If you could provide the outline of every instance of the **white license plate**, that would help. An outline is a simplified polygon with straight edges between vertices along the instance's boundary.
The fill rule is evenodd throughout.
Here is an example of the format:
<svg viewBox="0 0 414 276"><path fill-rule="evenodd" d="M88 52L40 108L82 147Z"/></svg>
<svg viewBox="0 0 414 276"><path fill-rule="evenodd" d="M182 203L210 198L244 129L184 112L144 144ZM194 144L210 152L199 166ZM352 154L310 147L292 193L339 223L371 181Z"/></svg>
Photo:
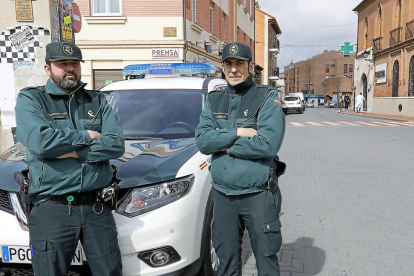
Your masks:
<svg viewBox="0 0 414 276"><path fill-rule="evenodd" d="M294 105L294 103L288 103L288 105Z"/></svg>
<svg viewBox="0 0 414 276"><path fill-rule="evenodd" d="M32 253L30 247L18 246L12 246L2 245L1 248L2 253L1 255L3 264L4 263L31 263L32 255ZM77 247L74 257L73 257L71 265L82 265L83 263L83 252L82 247Z"/></svg>

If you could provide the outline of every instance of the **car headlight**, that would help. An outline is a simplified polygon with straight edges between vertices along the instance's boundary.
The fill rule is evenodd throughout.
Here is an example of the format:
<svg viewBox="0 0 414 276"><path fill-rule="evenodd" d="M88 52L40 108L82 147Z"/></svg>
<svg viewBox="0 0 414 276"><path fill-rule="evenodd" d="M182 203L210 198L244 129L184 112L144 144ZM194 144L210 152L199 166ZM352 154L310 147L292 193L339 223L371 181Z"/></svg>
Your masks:
<svg viewBox="0 0 414 276"><path fill-rule="evenodd" d="M28 221L26 216L21 205L18 197L16 193L10 193L11 202L13 207L14 213L22 229L27 231L29 230L28 225Z"/></svg>
<svg viewBox="0 0 414 276"><path fill-rule="evenodd" d="M138 187L131 190L122 200L116 212L127 217L134 217L166 205L179 199L186 195L192 186L195 177L191 174L190 176L172 181L169 181L143 187Z"/></svg>

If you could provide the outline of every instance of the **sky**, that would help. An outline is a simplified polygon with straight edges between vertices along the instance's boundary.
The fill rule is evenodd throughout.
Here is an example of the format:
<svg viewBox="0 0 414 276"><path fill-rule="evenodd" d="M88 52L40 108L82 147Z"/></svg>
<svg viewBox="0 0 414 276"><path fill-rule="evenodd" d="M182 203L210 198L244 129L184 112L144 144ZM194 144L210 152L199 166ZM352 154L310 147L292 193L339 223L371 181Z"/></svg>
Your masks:
<svg viewBox="0 0 414 276"><path fill-rule="evenodd" d="M280 42L280 52L277 63L281 73L292 59L294 63L311 57L321 53L325 50L340 50L340 46L347 42L353 44L357 44L357 29L358 17L356 13L352 11L363 0L258 0L261 10L275 17L282 32L278 38ZM354 51L356 51L356 45L354 45Z"/></svg>

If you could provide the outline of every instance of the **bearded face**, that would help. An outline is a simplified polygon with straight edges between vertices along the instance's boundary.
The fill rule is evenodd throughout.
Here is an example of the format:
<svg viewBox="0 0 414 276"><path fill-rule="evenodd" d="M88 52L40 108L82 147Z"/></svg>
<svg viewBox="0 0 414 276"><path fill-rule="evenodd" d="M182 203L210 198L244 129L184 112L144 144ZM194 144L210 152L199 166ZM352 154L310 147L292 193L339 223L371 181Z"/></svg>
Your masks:
<svg viewBox="0 0 414 276"><path fill-rule="evenodd" d="M45 69L47 74L55 85L56 85L61 89L66 92L70 92L74 90L77 86L81 78L81 69L80 62L76 60L61 60L59 61L53 61L50 66L45 65Z"/></svg>

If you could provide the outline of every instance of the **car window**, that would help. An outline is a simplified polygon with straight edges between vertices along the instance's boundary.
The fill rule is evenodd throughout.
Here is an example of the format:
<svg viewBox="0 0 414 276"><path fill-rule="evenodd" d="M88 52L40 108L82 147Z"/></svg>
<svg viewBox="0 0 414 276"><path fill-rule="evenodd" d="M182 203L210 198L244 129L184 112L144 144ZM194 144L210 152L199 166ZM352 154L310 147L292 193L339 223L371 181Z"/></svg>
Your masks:
<svg viewBox="0 0 414 276"><path fill-rule="evenodd" d="M294 101L298 100L298 97L285 97L285 101Z"/></svg>
<svg viewBox="0 0 414 276"><path fill-rule="evenodd" d="M126 139L140 137L154 137L166 139L177 138L186 138L195 137L195 129L199 122L199 118L202 110L206 92L202 90L179 90L167 89L163 90L151 89L143 90L125 90L105 92L108 101L118 117Z"/></svg>

